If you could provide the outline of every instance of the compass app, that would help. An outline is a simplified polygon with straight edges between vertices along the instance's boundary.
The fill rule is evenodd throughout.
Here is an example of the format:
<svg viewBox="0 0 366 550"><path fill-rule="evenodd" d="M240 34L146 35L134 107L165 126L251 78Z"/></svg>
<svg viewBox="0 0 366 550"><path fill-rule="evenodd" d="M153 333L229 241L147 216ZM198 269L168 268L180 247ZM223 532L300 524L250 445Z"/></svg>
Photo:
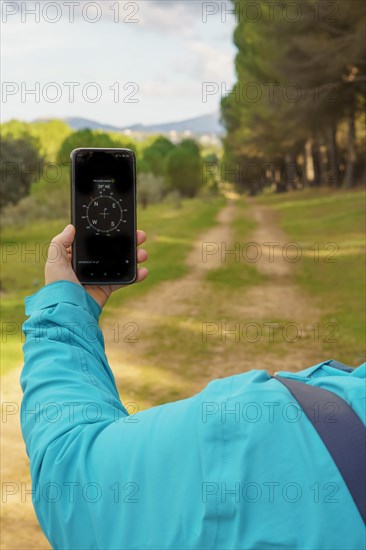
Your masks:
<svg viewBox="0 0 366 550"><path fill-rule="evenodd" d="M81 283L88 284L128 284L134 282L136 275L136 216L135 193L135 160L132 151L124 149L101 150L79 149L72 153L72 183L73 223L76 229L76 234L73 251L73 267Z"/></svg>

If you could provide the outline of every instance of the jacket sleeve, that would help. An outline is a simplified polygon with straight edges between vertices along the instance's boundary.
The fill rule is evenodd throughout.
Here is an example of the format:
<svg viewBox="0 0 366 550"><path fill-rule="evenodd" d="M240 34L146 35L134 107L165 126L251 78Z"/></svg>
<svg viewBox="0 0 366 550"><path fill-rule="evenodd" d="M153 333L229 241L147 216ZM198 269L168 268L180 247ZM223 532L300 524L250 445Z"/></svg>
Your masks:
<svg viewBox="0 0 366 550"><path fill-rule="evenodd" d="M23 394L21 409L21 427L30 463L33 488L33 500L38 518L45 533L49 536L49 508L54 497L44 490L45 484L52 482L48 461L54 462L59 460L59 470L62 466L61 456L71 449L75 440L95 438L109 426L128 414L120 401L114 378L105 354L103 335L98 323L102 309L82 286L68 281L59 281L47 285L25 300L27 319L22 326L26 341L23 345L24 363L20 381ZM67 470L63 470L62 475L66 483L75 481L67 478ZM52 490L59 489L56 484Z"/></svg>
<svg viewBox="0 0 366 550"><path fill-rule="evenodd" d="M21 426L30 462L34 508L41 527L53 549L68 549L181 548L182 540L191 548L202 535L207 505L202 502L201 493L207 462L220 471L220 448L210 448L218 436L216 426L207 433L207 425L200 421L199 394L190 398L129 415L120 401L114 378L105 355L103 337L98 321L101 309L80 285L66 281L59 281L44 287L25 300L28 319L22 326L26 339L23 346L24 364L21 376L21 386L24 392L21 409ZM210 531L206 548L212 547L215 530ZM215 517L215 503L209 515ZM182 513L181 499L186 503Z"/></svg>
<svg viewBox="0 0 366 550"><path fill-rule="evenodd" d="M21 424L28 455L32 457L40 457L43 451L59 438L68 434L71 438L73 433L82 429L92 422L99 424L101 428L114 420L117 415L128 415L120 401L113 374L109 366L105 353L103 335L98 322L102 310L95 300L89 295L81 285L67 281L58 281L44 287L32 296L26 298L26 315L31 316L22 326L26 340L23 346L24 364L20 382L24 394L21 409ZM35 460L33 467L40 467L39 463Z"/></svg>

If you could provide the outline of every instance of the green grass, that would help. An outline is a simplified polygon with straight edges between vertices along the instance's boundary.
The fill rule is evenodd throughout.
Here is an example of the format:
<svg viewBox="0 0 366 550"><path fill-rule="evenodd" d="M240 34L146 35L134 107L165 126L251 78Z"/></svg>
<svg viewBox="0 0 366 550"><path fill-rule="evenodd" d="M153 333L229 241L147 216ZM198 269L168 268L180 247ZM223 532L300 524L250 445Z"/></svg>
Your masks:
<svg viewBox="0 0 366 550"><path fill-rule="evenodd" d="M21 326L26 319L24 312L24 298L32 294L44 285L44 265L50 240L63 229L69 220L61 219L49 221L40 221L29 224L23 229L11 228L3 229L1 242L2 254L2 296L1 313L3 334L2 335L2 351L1 372L5 372L20 364L23 359L21 347L23 338ZM138 226L148 233L148 241L145 247L149 251L150 259L146 264L150 272L148 280L142 284L134 286L113 295L106 308L107 312L119 307L123 303L147 292L160 282L181 277L186 273L185 259L194 241L202 231L214 225L216 216L225 203L225 198L217 197L208 200L196 199L183 201L182 208L178 209L168 204L155 205L138 212ZM30 250L36 251L32 254L25 255Z"/></svg>
<svg viewBox="0 0 366 550"><path fill-rule="evenodd" d="M296 279L316 300L323 312L321 322L323 327L327 323L336 323L339 328L338 342L324 343L325 348L333 358L356 366L365 360L365 192L360 190L331 192L307 190L309 191L260 197L257 202L268 205L278 212L281 226L292 241L299 243L303 251L303 256L296 269ZM314 243L319 243L319 258L314 252Z"/></svg>

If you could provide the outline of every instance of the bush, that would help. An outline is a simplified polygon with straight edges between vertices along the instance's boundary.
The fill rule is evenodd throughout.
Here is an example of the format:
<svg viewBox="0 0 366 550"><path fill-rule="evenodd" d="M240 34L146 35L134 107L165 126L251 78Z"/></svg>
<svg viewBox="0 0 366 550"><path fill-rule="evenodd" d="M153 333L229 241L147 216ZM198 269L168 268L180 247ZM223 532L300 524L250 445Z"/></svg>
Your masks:
<svg viewBox="0 0 366 550"><path fill-rule="evenodd" d="M39 178L42 170L44 158L38 153L38 144L32 137L23 135L23 137L16 139L10 136L2 140L0 167L1 183L0 210L9 204L15 204L30 193L31 184Z"/></svg>
<svg viewBox="0 0 366 550"><path fill-rule="evenodd" d="M57 184L53 185L49 183L40 181L41 189L34 192L29 196L23 198L15 205L8 205L2 210L1 221L1 226L4 227L10 226L25 227L27 224L40 219L70 219L70 189L68 184Z"/></svg>
<svg viewBox="0 0 366 550"><path fill-rule="evenodd" d="M156 176L166 176L166 163L168 155L175 149L175 145L169 140L163 136L159 136L150 144L144 149L142 158L144 167L146 172L152 172Z"/></svg>
<svg viewBox="0 0 366 550"><path fill-rule="evenodd" d="M160 202L162 198L164 185L164 178L155 176L152 174L146 174L142 173L138 175L137 192L137 198L138 202L143 208L147 208L148 205Z"/></svg>
<svg viewBox="0 0 366 550"><path fill-rule="evenodd" d="M171 204L177 209L178 209L182 208L182 197L179 191L175 190L170 192L166 195L164 199L164 203Z"/></svg>
<svg viewBox="0 0 366 550"><path fill-rule="evenodd" d="M185 140L170 153L167 160L167 172L169 179L169 190L178 190L182 196L192 198L196 196L203 183L202 177L200 149L197 143L192 139Z"/></svg>

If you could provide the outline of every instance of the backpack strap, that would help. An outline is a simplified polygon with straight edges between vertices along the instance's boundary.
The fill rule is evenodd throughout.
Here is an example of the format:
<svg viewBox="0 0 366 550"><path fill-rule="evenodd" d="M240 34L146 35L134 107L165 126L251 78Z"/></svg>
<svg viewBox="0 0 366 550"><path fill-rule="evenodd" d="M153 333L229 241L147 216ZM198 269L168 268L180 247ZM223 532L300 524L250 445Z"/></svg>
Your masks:
<svg viewBox="0 0 366 550"><path fill-rule="evenodd" d="M297 401L316 430L329 452L342 476L349 490L363 520L366 524L366 429L363 423L351 406L334 392L296 380L279 376L275 376L290 392ZM329 403L336 406L335 419L329 419ZM319 414L318 419L312 414L314 403L317 403Z"/></svg>
<svg viewBox="0 0 366 550"><path fill-rule="evenodd" d="M350 373L354 371L355 369L356 368L346 365L345 364L335 360L331 360L327 362L331 367L336 368L339 370L341 370Z"/></svg>

